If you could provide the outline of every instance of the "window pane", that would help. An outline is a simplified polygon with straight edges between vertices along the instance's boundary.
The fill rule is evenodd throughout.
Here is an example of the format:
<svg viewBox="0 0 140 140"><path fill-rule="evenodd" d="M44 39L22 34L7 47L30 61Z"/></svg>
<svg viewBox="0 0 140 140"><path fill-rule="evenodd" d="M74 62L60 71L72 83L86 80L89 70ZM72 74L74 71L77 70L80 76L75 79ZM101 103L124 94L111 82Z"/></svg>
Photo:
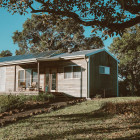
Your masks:
<svg viewBox="0 0 140 140"><path fill-rule="evenodd" d="M24 70L20 70L18 73L18 86L21 87L25 86L25 80L24 77L25 79L24 74Z"/></svg>
<svg viewBox="0 0 140 140"><path fill-rule="evenodd" d="M19 73L19 79L24 79L24 70L20 70Z"/></svg>
<svg viewBox="0 0 140 140"><path fill-rule="evenodd" d="M26 87L32 86L31 85L31 70L30 69L26 69L25 74L26 78L25 76L26 83Z"/></svg>
<svg viewBox="0 0 140 140"><path fill-rule="evenodd" d="M99 68L99 72L100 74L104 74L105 72L105 70L103 66L100 66Z"/></svg>
<svg viewBox="0 0 140 140"><path fill-rule="evenodd" d="M110 67L105 67L105 74L110 74Z"/></svg>
<svg viewBox="0 0 140 140"><path fill-rule="evenodd" d="M52 90L56 90L56 73L52 73Z"/></svg>
<svg viewBox="0 0 140 140"><path fill-rule="evenodd" d="M32 75L32 82L38 82L38 75L37 70L33 70Z"/></svg>
<svg viewBox="0 0 140 140"><path fill-rule="evenodd" d="M76 78L81 78L81 67L79 66L73 66L73 77Z"/></svg>
<svg viewBox="0 0 140 140"><path fill-rule="evenodd" d="M72 67L64 67L64 77L65 79L70 78L72 78Z"/></svg>

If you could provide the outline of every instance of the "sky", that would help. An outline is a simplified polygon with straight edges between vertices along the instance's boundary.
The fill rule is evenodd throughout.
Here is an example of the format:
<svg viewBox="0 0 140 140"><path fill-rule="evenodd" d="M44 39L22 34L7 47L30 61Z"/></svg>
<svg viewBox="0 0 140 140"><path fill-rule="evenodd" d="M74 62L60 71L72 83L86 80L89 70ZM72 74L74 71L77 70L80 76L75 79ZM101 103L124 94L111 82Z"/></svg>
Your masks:
<svg viewBox="0 0 140 140"><path fill-rule="evenodd" d="M13 54L14 56L15 54L15 50L19 48L18 47L16 44L14 44L12 39L13 33L14 32L17 30L20 31L22 31L22 27L23 23L28 19L26 18L30 18L31 16L31 14L27 14L24 16L23 14L22 16L18 14L15 14L13 15L7 11L7 9L0 8L0 52L4 50L10 50ZM112 43L113 39L114 38L110 38L104 41L105 48L107 48ZM93 30L89 27L86 27L85 30L85 36L89 36L91 34L91 30Z"/></svg>

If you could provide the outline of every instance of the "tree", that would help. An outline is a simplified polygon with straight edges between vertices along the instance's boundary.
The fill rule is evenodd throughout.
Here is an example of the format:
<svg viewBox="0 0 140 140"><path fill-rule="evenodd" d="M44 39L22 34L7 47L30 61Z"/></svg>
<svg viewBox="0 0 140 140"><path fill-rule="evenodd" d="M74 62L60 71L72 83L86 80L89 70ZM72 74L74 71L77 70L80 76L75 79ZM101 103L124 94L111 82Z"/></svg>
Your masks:
<svg viewBox="0 0 140 140"><path fill-rule="evenodd" d="M16 50L16 54L24 54L30 52L34 53L35 52L40 52L50 50L61 50L62 52L66 52L68 47L73 47L75 51L76 50L85 49L98 48L103 47L103 43L101 39L102 38L96 37L98 36L93 35L90 37L85 38L84 33L84 28L78 24L73 20L69 18L67 18L63 19L63 18L59 16L45 15L32 15L31 19L27 19L23 25L23 29L22 32L16 31L14 32L13 39L14 43L17 43L19 47L19 50Z"/></svg>
<svg viewBox="0 0 140 140"><path fill-rule="evenodd" d="M127 90L128 88L131 92L131 95L133 95L136 93L140 95L140 26L137 25L132 28L128 29L123 35L120 39L120 37L115 38L113 41L113 42L110 47L110 51L117 55L118 59L120 60L119 69L119 74L120 74L122 79L125 80L125 83L128 84Z"/></svg>
<svg viewBox="0 0 140 140"><path fill-rule="evenodd" d="M12 54L9 50L5 50L0 53L0 57L5 57L12 56Z"/></svg>
<svg viewBox="0 0 140 140"><path fill-rule="evenodd" d="M95 29L104 30L104 34L109 34L110 36L114 34L113 32L115 32L121 34L124 30L126 28L131 27L139 23L140 23L140 4L139 0L70 0L20 0L1 0L0 5L2 7L8 8L8 11L15 13L18 12L21 14L24 14L30 11L32 13L47 13L57 15L61 15L64 17L68 17L74 19L75 21L76 22L85 26L91 26Z"/></svg>

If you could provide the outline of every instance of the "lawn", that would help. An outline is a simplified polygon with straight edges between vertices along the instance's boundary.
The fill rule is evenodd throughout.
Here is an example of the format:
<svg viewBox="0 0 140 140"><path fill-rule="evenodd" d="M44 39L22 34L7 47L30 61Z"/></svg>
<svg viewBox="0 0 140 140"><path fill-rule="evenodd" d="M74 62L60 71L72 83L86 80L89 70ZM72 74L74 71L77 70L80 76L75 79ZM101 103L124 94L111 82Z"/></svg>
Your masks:
<svg viewBox="0 0 140 140"><path fill-rule="evenodd" d="M18 139L27 140L50 140L48 139L55 140L63 140L61 139L69 140L67 139L74 140L79 139L79 140L83 139L86 140L93 139L91 140L98 139L114 139L118 140L121 139L140 139L140 120L139 116L135 116L134 114L126 114L112 115L96 114L95 112L100 109L103 103L110 101L114 103L119 102L128 102L138 100L140 100L140 97L119 97L119 98L97 99L84 102L80 103L76 105L67 107L63 109L61 109L57 111L52 111L51 113L38 115L31 117L31 118L19 121L17 123L6 126L1 128L0 131L0 140L20 140Z"/></svg>

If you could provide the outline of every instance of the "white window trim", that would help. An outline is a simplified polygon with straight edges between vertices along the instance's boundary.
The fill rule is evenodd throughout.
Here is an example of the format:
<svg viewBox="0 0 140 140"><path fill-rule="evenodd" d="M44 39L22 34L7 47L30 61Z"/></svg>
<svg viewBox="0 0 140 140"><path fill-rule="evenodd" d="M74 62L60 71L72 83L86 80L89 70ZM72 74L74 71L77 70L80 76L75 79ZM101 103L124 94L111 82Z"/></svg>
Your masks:
<svg viewBox="0 0 140 140"><path fill-rule="evenodd" d="M106 66L99 66L99 74L108 75L110 75L110 67ZM101 67L104 68L109 68L109 73L100 73L100 69Z"/></svg>
<svg viewBox="0 0 140 140"><path fill-rule="evenodd" d="M76 79L81 79L81 77L79 78L74 78L74 74L73 69L74 66L79 66L81 70L80 72L81 74L82 70L81 65L68 65L63 67L63 72L64 78L65 80ZM65 78L65 73L64 68L66 67L72 67L72 78Z"/></svg>

